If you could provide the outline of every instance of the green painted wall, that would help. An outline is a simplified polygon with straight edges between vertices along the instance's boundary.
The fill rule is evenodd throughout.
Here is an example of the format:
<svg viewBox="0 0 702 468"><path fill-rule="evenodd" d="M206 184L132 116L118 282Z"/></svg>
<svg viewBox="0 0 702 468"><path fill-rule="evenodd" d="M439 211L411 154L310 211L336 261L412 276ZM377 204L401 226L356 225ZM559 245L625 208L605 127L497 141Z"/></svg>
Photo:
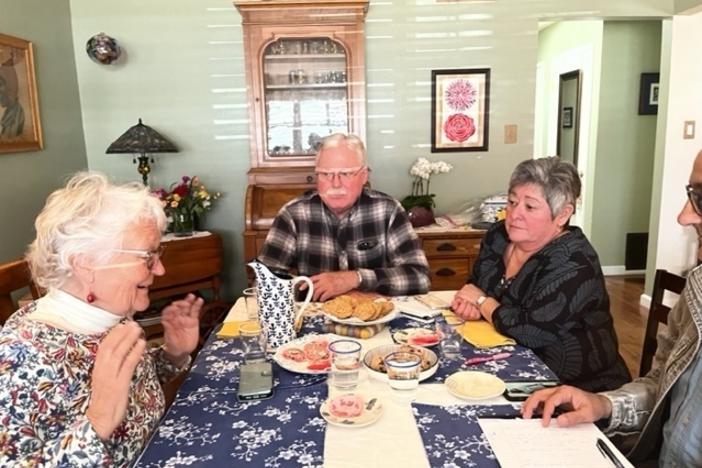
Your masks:
<svg viewBox="0 0 702 468"><path fill-rule="evenodd" d="M43 128L44 146L43 151L0 154L0 217L3 227L0 237L0 262L20 257L34 236L33 223L48 194L61 185L66 175L87 167L71 33L69 0L3 0L0 4L0 32L33 42L41 122Z"/></svg>
<svg viewBox="0 0 702 468"><path fill-rule="evenodd" d="M453 163L454 172L437 177L432 186L440 212L457 210L466 200L503 190L515 164L533 155L537 26L539 19L562 15L613 16L666 16L672 14L673 0L583 0L528 2L518 0L478 3L391 2L371 0L366 23L367 109L367 141L373 186L400 198L411 190L408 168L419 155ZM166 185L185 174L200 174L207 185L226 194L208 218L207 226L223 234L227 252L226 293L236 294L245 283L242 261L243 202L249 160L248 121L240 17L230 0L210 0L97 2L90 0L71 0L74 51L82 105L86 148L89 166L124 180L138 177L129 157L104 154L105 148L140 117L179 145L181 153L160 157L154 169L154 185ZM490 145L488 152L430 154L430 75L433 68L491 68ZM102 31L120 40L126 55L121 64L101 66L89 61L83 49L88 37ZM504 125L518 124L518 143L504 145Z"/></svg>
<svg viewBox="0 0 702 468"><path fill-rule="evenodd" d="M639 89L640 75L644 72L658 72L660 64L661 21L620 22L606 21L604 27L598 133L597 140L593 213L591 240L603 265L624 265L626 234L632 232L648 232L656 132L656 115L638 115Z"/></svg>

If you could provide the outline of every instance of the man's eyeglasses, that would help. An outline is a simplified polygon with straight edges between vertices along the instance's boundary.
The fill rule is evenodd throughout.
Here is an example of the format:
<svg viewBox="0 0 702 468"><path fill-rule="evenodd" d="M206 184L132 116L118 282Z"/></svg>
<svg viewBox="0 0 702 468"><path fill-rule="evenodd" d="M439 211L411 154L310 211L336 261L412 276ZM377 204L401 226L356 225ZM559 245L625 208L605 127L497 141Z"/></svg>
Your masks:
<svg viewBox="0 0 702 468"><path fill-rule="evenodd" d="M685 188L689 200L693 209L698 215L702 216L702 193L695 190L692 186L688 184Z"/></svg>
<svg viewBox="0 0 702 468"><path fill-rule="evenodd" d="M337 171L330 172L324 171L316 171L315 174L318 180L327 181L333 181L336 176L343 183L349 181L359 174L367 166L363 165L358 167L353 168L349 168Z"/></svg>
<svg viewBox="0 0 702 468"><path fill-rule="evenodd" d="M156 263L162 256L166 246L160 245L157 249L153 250L124 249L112 249L112 251L122 253L133 254L145 259L145 264L149 270L153 269Z"/></svg>

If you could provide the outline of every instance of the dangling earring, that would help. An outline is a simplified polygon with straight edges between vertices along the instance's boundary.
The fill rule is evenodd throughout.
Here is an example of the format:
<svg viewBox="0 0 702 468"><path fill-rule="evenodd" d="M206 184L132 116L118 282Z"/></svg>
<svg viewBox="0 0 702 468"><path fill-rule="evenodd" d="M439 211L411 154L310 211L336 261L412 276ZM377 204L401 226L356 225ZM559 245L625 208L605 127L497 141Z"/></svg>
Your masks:
<svg viewBox="0 0 702 468"><path fill-rule="evenodd" d="M87 302L92 304L96 299L95 295L92 292L88 294L86 298Z"/></svg>

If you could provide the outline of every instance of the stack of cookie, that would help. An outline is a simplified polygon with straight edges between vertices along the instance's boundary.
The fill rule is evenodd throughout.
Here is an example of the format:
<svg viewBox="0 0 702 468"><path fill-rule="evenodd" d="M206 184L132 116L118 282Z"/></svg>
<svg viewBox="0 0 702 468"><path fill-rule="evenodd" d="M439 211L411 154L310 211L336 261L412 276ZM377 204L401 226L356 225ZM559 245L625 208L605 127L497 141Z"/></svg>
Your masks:
<svg viewBox="0 0 702 468"><path fill-rule="evenodd" d="M381 319L394 309L394 303L387 301L382 301L364 300L348 295L341 295L334 299L326 302L322 305L322 309L327 313L341 319L348 319L354 317L363 322L369 322Z"/></svg>

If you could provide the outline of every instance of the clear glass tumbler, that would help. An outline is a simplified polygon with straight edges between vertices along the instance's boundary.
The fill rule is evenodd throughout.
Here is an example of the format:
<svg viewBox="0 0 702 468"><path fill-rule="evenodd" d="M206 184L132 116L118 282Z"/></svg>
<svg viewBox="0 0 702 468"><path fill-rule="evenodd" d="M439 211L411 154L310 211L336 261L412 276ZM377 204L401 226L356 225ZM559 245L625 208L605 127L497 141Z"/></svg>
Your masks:
<svg viewBox="0 0 702 468"><path fill-rule="evenodd" d="M244 353L244 359L246 363L265 361L266 357L266 341L260 325L257 321L248 321L240 324L239 333Z"/></svg>
<svg viewBox="0 0 702 468"><path fill-rule="evenodd" d="M388 355L384 360L387 375L391 387L398 390L411 390L417 388L419 382L419 378L421 370L421 357L415 353L405 352L396 352Z"/></svg>
<svg viewBox="0 0 702 468"><path fill-rule="evenodd" d="M329 349L331 356L331 371L332 385L339 389L346 390L355 389L359 382L359 378L361 363L361 344L354 340L344 339L334 341L329 344Z"/></svg>

